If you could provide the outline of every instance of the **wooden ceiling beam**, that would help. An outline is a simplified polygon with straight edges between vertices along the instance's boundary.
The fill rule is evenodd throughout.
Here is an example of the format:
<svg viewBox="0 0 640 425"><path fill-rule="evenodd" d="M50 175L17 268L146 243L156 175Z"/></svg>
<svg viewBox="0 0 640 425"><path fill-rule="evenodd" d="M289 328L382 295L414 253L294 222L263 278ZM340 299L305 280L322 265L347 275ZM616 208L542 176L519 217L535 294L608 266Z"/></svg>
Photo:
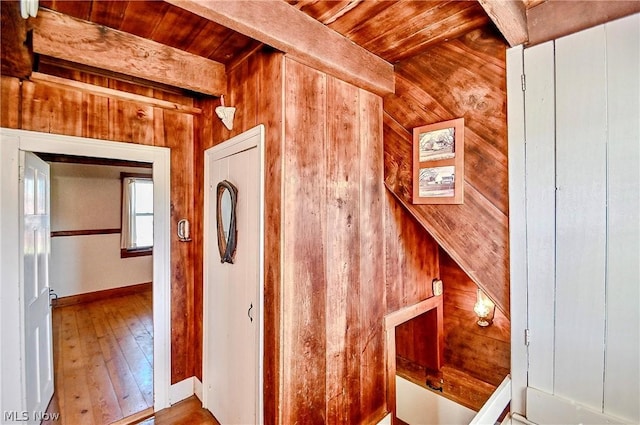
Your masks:
<svg viewBox="0 0 640 425"><path fill-rule="evenodd" d="M524 44L528 41L528 35L527 18L525 4L520 0L478 0L479 3L507 41L511 47Z"/></svg>
<svg viewBox="0 0 640 425"><path fill-rule="evenodd" d="M283 1L234 1L164 0L169 3L224 26L271 46L288 54L300 62L319 70L328 73L348 82L381 95L393 93L395 88L394 71L392 65Z"/></svg>
<svg viewBox="0 0 640 425"><path fill-rule="evenodd" d="M33 22L33 52L72 62L132 76L218 97L226 93L226 75L224 65L214 61L140 37L49 10L41 8Z"/></svg>
<svg viewBox="0 0 640 425"><path fill-rule="evenodd" d="M617 19L640 12L640 0L602 0L600 1L548 1L532 7L527 11L529 34L529 45L538 44L567 35Z"/></svg>

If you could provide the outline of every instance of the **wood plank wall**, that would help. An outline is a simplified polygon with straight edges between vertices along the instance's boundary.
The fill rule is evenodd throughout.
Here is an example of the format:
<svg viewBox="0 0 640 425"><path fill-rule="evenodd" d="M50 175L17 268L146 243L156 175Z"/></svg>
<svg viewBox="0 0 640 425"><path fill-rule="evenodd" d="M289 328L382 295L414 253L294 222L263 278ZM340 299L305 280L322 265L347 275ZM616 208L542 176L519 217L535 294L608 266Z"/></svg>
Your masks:
<svg viewBox="0 0 640 425"><path fill-rule="evenodd" d="M284 259L282 304L283 312L282 370L283 376L282 423L367 423L382 418L385 405L385 375L383 327L384 293L383 235L382 98L288 59L285 74L285 132L283 156L283 239L282 254Z"/></svg>
<svg viewBox="0 0 640 425"><path fill-rule="evenodd" d="M433 296L431 280L439 277L438 245L418 221L408 214L404 207L398 203L393 195L386 190L385 217L385 235L384 239L385 251L386 315L417 303ZM385 137L385 148L388 141Z"/></svg>
<svg viewBox="0 0 640 425"><path fill-rule="evenodd" d="M177 221L184 217L193 220L194 211L193 194L193 157L192 142L194 130L194 117L189 114L175 112L127 101L112 99L77 90L62 88L2 76L2 112L0 124L5 127L67 135L167 147L171 148L171 262L172 384L194 375L194 316L193 299L194 281L192 245L178 242L176 235ZM162 93L158 91L71 71L51 69L47 71L59 76L128 92L167 99L193 107L193 100L188 97Z"/></svg>
<svg viewBox="0 0 640 425"><path fill-rule="evenodd" d="M445 349L444 362L447 366L455 368L483 381L495 386L499 385L510 370L510 323L503 313L496 309L493 325L483 328L477 325L477 317L473 310L476 299L477 286L459 266L440 248L439 260L441 280L443 280Z"/></svg>
<svg viewBox="0 0 640 425"><path fill-rule="evenodd" d="M505 44L500 35L487 27L469 33L457 39L438 44L419 56L396 64L396 93L384 97L385 183L408 209L445 249L476 283L480 284L505 313L509 314L507 146L506 132ZM411 130L417 126L457 118L465 117L465 197L463 205L411 205Z"/></svg>
<svg viewBox="0 0 640 425"><path fill-rule="evenodd" d="M386 406L383 325L385 290L384 262L377 260L384 257L384 204L382 148L382 99L264 48L228 72L229 91L224 104L237 107L233 131L227 131L215 116L210 130L197 131L196 162L205 149L261 123L266 125L265 286L265 350L264 367L265 423L370 422L381 418ZM199 102L205 121L216 105ZM196 177L196 194L202 199L201 177ZM202 174L204 165L196 163L196 172ZM196 312L201 306L201 297L196 302Z"/></svg>
<svg viewBox="0 0 640 425"><path fill-rule="evenodd" d="M225 105L236 107L233 130L227 130L213 111L220 104L219 100L199 100L195 105L203 109L203 113L196 121L195 153L194 157L195 165L196 217L194 230L195 254L195 314L196 318L195 353L195 370L197 378L202 379L202 305L203 300L202 251L202 240L204 193L204 150L260 124L265 124L265 175L265 234L264 351L264 414L265 424L278 423L280 392L280 324L282 311L280 298L281 280L281 192L283 113L282 93L283 89L283 55L264 47L228 71L228 93L225 97Z"/></svg>
<svg viewBox="0 0 640 425"><path fill-rule="evenodd" d="M428 87L415 86L410 77L416 65L399 64L398 95L386 99L383 124L380 98L264 49L229 71L229 92L224 102L237 108L233 132L225 129L213 113L218 101L200 99L194 104L204 112L195 118L119 100L101 101L93 96L27 83L23 91L29 99L41 99L38 109L28 100L22 110L10 104L22 94L16 79L2 78L2 125L172 147L172 202L179 207L174 218L193 217L195 242L187 248L172 245L173 281L173 382L194 374L201 379L202 249L203 150L262 122L267 126L267 136L265 326L265 422L368 421L384 412L386 395L382 316L431 296L431 280L440 274L437 243L423 228L426 211L413 211L420 221L414 220L390 193L383 194L382 128L384 132L384 170L386 181L398 197L410 195L410 129L415 125L456 117L458 110L449 111L425 93ZM506 274L507 257L499 255L506 242L506 179L506 137L493 139L492 134L503 134L504 98L499 95L477 95L478 86L496 88L484 80L501 70L499 37L485 31L473 33L448 45L448 52L430 52L445 64L425 80L434 86L455 83L454 67L477 69L480 77L462 74L457 101L471 116L488 117L484 124L471 125L467 170L468 178L486 191L486 195L469 185L465 204L453 213L432 208L439 225L452 225L451 237L464 247L461 232L454 231L460 220L470 220L471 225L485 228L498 265L499 283L509 289ZM61 104L77 118L60 122L53 105ZM191 170L195 171L195 180L182 181ZM427 114L423 108L437 108L439 115ZM20 121L25 112L30 119L26 127ZM193 151L188 150L191 137L196 143ZM483 186L484 178L494 179ZM195 195L195 205L187 202Z"/></svg>
<svg viewBox="0 0 640 425"><path fill-rule="evenodd" d="M229 72L229 92L224 102L237 108L233 131L226 130L212 112L217 103L200 101L196 106L203 108L195 156L197 174L203 172L203 164L197 164L205 149L261 123L267 126L266 167L267 171L265 321L265 423L287 423L293 421L364 420L385 407L384 359L382 325L382 316L432 296L431 280L440 276L439 250L436 242L390 193L379 194L383 160L363 157L358 162L345 160L366 152L365 140L354 144L363 134L374 134L377 125L375 108L368 112L357 107L363 96L375 99L364 92L288 59L284 70L282 55L264 50L253 55ZM360 359L358 371L350 356L359 356L357 347L366 342L368 360ZM201 277L196 274L196 316L201 318ZM201 175L196 180L196 193L201 201ZM466 370L462 361L452 360L452 366ZM196 374L201 378L201 360L196 359ZM385 125L398 125L386 115ZM373 127L368 132L360 126L367 123ZM366 255L364 250L376 250L372 255ZM384 230L373 231L384 222ZM279 332L282 326L285 330L281 341ZM452 338L464 339L454 331ZM385 258L384 263L376 262L375 258ZM374 139L374 149L382 149ZM468 277L455 277L471 283ZM284 259L284 270L278 267ZM202 261L201 253L195 261Z"/></svg>

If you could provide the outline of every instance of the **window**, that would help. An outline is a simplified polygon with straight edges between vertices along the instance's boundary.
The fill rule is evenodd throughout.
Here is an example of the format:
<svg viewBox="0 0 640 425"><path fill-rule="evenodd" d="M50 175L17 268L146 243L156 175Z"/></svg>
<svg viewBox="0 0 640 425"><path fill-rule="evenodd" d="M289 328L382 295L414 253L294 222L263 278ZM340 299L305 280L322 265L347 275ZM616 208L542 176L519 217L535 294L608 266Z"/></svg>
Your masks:
<svg viewBox="0 0 640 425"><path fill-rule="evenodd" d="M129 174L121 173L123 198L122 207L122 227L121 250L121 257L127 257L151 254L153 245L153 182L150 176Z"/></svg>

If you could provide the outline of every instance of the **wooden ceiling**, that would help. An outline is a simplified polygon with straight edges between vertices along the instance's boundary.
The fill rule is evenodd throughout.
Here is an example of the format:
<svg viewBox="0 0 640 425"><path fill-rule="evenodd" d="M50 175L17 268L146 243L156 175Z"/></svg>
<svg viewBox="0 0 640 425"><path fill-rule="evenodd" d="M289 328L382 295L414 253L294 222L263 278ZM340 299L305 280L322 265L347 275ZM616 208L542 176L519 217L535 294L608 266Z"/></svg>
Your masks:
<svg viewBox="0 0 640 425"><path fill-rule="evenodd" d="M392 64L418 54L432 44L454 38L489 23L489 18L479 3L472 1L426 1L422 0L382 1L342 1L290 0L288 3ZM42 0L39 5L71 16L142 37L222 63L229 66L257 47L258 42L250 38L174 5L160 1L148 1L94 0L90 1Z"/></svg>
<svg viewBox="0 0 640 425"><path fill-rule="evenodd" d="M541 41L640 10L640 1L578 1L566 2L555 0L479 0L475 1L427 0L374 1L368 0L280 0L245 2L199 0L133 1L111 0L40 0L40 6L95 25L100 33L102 26L145 39L222 64L229 70L262 45L266 44L300 58L308 64L381 94L393 92L393 66L420 54L433 45L457 38L481 27L496 26L510 45ZM25 69L37 70L38 60L24 64L26 55L9 48L12 33L24 30L25 36L13 36L16 47L23 48L30 25L17 22L19 2L2 0L2 74L25 78ZM171 85L172 79L153 79L153 72L149 71L150 80ZM75 47L83 42L84 38L81 31L73 40ZM217 90L199 91L208 94L223 93L222 85ZM109 54L97 59L109 62ZM78 60L85 54L79 49ZM197 87L183 87L198 92ZM96 67L95 62L83 64Z"/></svg>
<svg viewBox="0 0 640 425"><path fill-rule="evenodd" d="M393 64L421 53L428 47L436 43L449 40L488 24L491 21L478 2L472 1L384 1L380 2L366 1L301 1L289 0L290 4L374 54Z"/></svg>

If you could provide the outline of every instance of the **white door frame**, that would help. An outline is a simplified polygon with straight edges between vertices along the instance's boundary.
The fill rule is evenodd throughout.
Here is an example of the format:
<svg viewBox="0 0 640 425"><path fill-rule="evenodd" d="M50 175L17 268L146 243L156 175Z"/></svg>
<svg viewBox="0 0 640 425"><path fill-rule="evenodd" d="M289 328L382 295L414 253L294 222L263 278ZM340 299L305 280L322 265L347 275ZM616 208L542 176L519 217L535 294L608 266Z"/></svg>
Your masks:
<svg viewBox="0 0 640 425"><path fill-rule="evenodd" d="M510 277L511 337L511 362L512 394L510 411L526 417L526 408L525 404L528 366L528 348L524 341L528 326L528 316L527 261L526 257L527 245L526 225L527 221L526 214L525 129L524 93L520 77L524 75L524 60L523 45L507 49L506 59L507 75L507 91L509 99L507 103L508 127L509 213Z"/></svg>
<svg viewBox="0 0 640 425"><path fill-rule="evenodd" d="M0 184L2 188L0 200L0 283L0 344L0 412L15 411L20 413L24 410L26 395L23 363L24 349L21 326L17 319L22 317L20 298L22 284L19 270L20 256L18 240L20 236L19 222L19 150L35 152L52 153L146 162L153 163L154 197L153 305L154 351L153 379L154 383L154 411L169 407L169 397L171 382L171 343L170 324L171 312L170 281L170 149L166 148L12 129L0 128Z"/></svg>
<svg viewBox="0 0 640 425"><path fill-rule="evenodd" d="M264 319L264 208L265 201L264 194L264 152L265 126L261 124L205 151L204 197L203 256L203 276L204 280L203 297L203 393L207 392L209 369L218 366L209 359L206 348L208 344L207 324L210 319L207 292L208 283L207 268L209 258L215 258L218 252L217 241L206 236L216 231L214 223L209 218L215 211L215 198L211 199L211 192L208 188L211 171L209 165L211 161L222 158L256 147L258 151L260 167L259 174L260 178L259 189L260 194L259 201L259 277L258 300L260 306L258 318L259 322L258 363L257 367L258 381L256 398L257 402L256 411L259 424L263 423L263 387ZM205 408L210 407L203 403ZM204 402L208 398L203 397Z"/></svg>

